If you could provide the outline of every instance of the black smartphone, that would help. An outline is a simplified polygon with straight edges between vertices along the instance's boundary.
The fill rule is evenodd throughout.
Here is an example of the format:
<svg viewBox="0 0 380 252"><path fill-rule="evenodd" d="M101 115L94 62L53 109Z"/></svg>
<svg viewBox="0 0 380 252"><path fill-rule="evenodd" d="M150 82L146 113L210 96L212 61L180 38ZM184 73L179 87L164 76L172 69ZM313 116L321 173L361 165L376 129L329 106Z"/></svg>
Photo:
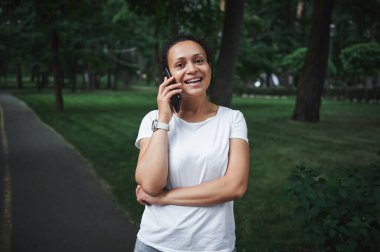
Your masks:
<svg viewBox="0 0 380 252"><path fill-rule="evenodd" d="M171 104L176 112L178 113L179 112L182 98L180 94L176 94L171 97ZM163 73L165 77L170 78L172 76L168 68L166 66ZM175 84L176 82L174 81L170 84Z"/></svg>

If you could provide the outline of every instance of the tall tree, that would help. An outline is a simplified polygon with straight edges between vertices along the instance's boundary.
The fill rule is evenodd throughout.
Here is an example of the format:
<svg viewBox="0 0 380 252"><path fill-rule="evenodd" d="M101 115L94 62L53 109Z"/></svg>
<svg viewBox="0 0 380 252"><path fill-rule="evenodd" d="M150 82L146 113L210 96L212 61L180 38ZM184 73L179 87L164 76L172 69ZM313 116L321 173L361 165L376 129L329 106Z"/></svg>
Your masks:
<svg viewBox="0 0 380 252"><path fill-rule="evenodd" d="M313 5L313 9L311 33L309 39L308 50L305 59L305 63L300 75L300 79L297 94L295 109L292 119L300 121L311 122L319 122L320 118L320 110L321 100L327 67L329 48L329 32L331 19L333 10L334 0L314 0Z"/></svg>
<svg viewBox="0 0 380 252"><path fill-rule="evenodd" d="M52 57L52 61L53 73L55 85L55 109L59 111L62 111L64 107L63 102L62 88L63 84L63 75L60 56L60 40L58 31L54 28L52 28L51 33L51 39Z"/></svg>
<svg viewBox="0 0 380 252"><path fill-rule="evenodd" d="M56 2L44 1L37 1L35 0L34 3L37 18L39 23L46 34L49 34L48 37L50 41L51 51L51 62L53 70L54 81L55 87L55 109L58 111L62 111L64 107L63 107L62 84L63 86L63 71L61 62L60 51L60 22L63 17L63 13L66 11L64 7L65 7L61 0Z"/></svg>
<svg viewBox="0 0 380 252"><path fill-rule="evenodd" d="M221 105L229 107L231 105L234 82L233 80L235 71L235 64L237 60L242 27L243 27L244 5L244 0L226 0L225 15L224 19L222 39L219 59L217 69L217 77L211 89L210 99L214 102Z"/></svg>
<svg viewBox="0 0 380 252"><path fill-rule="evenodd" d="M148 0L127 0L128 3L132 11L144 16L150 18L151 27L153 27L153 39L154 57L157 64L150 64L154 66L159 65L160 55L160 49L162 42L179 33L193 33L202 36L207 36L208 40L217 45L218 36L217 35L220 28L220 11L217 4L218 1L202 0L195 0L191 1L183 0L158 0L154 1ZM157 76L160 82L163 76L159 70Z"/></svg>

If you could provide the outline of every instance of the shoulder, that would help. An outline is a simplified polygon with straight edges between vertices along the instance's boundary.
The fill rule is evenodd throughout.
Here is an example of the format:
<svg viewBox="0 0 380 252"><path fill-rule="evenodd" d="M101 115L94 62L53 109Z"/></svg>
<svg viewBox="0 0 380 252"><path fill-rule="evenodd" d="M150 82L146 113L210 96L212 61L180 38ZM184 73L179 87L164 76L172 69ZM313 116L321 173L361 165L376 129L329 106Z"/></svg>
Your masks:
<svg viewBox="0 0 380 252"><path fill-rule="evenodd" d="M149 112L144 116L144 118L142 119L153 120L158 118L158 110L153 110Z"/></svg>
<svg viewBox="0 0 380 252"><path fill-rule="evenodd" d="M221 106L219 108L219 114L226 119L228 118L231 121L229 122L233 122L237 120L244 119L244 117L243 113L239 110L235 110L227 107Z"/></svg>
<svg viewBox="0 0 380 252"><path fill-rule="evenodd" d="M232 138L236 138L245 140L248 144L248 130L246 121L242 112L241 111L228 108L224 107L220 107L220 111L221 117L223 122L229 122L229 126L231 130L230 133L229 137Z"/></svg>
<svg viewBox="0 0 380 252"><path fill-rule="evenodd" d="M142 118L140 126L141 127L139 128L144 127L150 128L151 125L153 120L157 119L158 117L158 111L156 110L154 110L149 112Z"/></svg>

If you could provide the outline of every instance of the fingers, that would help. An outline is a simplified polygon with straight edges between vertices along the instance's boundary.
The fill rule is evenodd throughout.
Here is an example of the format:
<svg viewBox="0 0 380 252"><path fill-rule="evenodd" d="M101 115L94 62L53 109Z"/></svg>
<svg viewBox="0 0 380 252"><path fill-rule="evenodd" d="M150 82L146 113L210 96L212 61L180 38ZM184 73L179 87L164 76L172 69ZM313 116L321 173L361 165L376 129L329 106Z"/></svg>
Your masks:
<svg viewBox="0 0 380 252"><path fill-rule="evenodd" d="M173 76L168 79L167 76L166 78L165 76L164 81L161 85L160 83L159 89L159 93L163 93L162 92L165 88L167 86L174 81L175 81L174 77Z"/></svg>
<svg viewBox="0 0 380 252"><path fill-rule="evenodd" d="M157 99L158 103L158 108L162 114L165 110L170 118L172 114L171 107L170 105L169 105L171 97L176 94L180 94L182 91L181 86L182 88L182 84L180 83L170 84L175 81L174 77L170 77L170 78L164 80L164 81L159 87Z"/></svg>
<svg viewBox="0 0 380 252"><path fill-rule="evenodd" d="M181 88L182 84L180 83L170 84L174 81L175 81L174 77L172 77L170 78L165 80L159 87L159 89L158 94L164 96L165 96L169 95L170 97L176 93L180 93L181 92ZM176 92L170 92L174 90L176 90Z"/></svg>
<svg viewBox="0 0 380 252"><path fill-rule="evenodd" d="M166 86L163 90L161 94L164 97L169 97L169 98L173 95L177 93L181 93L182 92L181 85L183 84L177 83L179 84L175 84L168 86Z"/></svg>
<svg viewBox="0 0 380 252"><path fill-rule="evenodd" d="M140 185L137 185L136 190L136 198L138 202L142 205L149 205L147 206L151 205L147 200L146 202L145 195L146 197L145 193Z"/></svg>
<svg viewBox="0 0 380 252"><path fill-rule="evenodd" d="M163 83L159 86L157 97L157 103L160 117L160 121L167 123L169 123L173 114L173 109L170 103L170 100L173 95L180 94L182 91L181 86L182 88L182 83L179 83L171 84L175 82L174 76L169 78L165 78Z"/></svg>

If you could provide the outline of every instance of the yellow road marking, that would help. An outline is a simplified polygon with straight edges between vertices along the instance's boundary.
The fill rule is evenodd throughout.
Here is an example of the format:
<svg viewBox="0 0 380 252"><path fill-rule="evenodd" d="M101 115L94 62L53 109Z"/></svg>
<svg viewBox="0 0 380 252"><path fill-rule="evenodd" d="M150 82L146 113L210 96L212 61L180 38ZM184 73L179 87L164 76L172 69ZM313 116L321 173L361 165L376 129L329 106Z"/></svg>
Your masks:
<svg viewBox="0 0 380 252"><path fill-rule="evenodd" d="M7 136L5 130L4 115L4 111L2 106L0 104L0 131L2 142L2 146L4 154L4 177L3 181L4 185L3 193L4 191L3 200L3 209L0 221L0 252L10 252L11 250L12 221L12 199L11 180L9 160L9 156L8 141Z"/></svg>

